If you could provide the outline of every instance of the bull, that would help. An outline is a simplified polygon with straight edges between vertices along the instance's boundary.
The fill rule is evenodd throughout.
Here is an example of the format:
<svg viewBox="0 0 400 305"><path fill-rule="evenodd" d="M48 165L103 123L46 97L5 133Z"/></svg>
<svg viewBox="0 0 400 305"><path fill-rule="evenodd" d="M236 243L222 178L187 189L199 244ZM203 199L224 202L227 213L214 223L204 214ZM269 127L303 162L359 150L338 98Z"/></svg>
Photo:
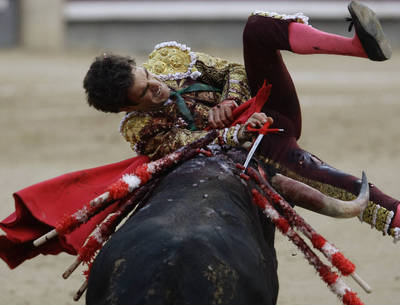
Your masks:
<svg viewBox="0 0 400 305"><path fill-rule="evenodd" d="M125 223L111 238L96 257L91 270L86 297L87 305L138 304L276 304L278 292L277 261L274 245L274 226L253 203L250 190L255 186L250 182L246 182L236 175L235 162L243 162L245 154L237 149L226 153L217 153L211 158L199 156L186 162L164 177L150 196L146 205L131 217ZM295 181L290 181L286 178L264 167L281 193L292 198L301 205L317 212L336 217L351 217L357 215L365 206L368 200L367 182L363 181L364 186L358 198L351 202L333 201Z"/></svg>

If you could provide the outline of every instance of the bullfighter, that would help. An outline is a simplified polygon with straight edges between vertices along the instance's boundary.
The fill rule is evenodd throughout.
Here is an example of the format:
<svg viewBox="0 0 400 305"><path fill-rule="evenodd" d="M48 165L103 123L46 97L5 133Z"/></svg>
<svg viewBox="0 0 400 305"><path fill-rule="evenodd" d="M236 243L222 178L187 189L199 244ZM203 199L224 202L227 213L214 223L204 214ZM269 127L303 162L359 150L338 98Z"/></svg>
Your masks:
<svg viewBox="0 0 400 305"><path fill-rule="evenodd" d="M391 57L391 49L374 12L359 2L353 1L348 6L351 17L351 28L354 24L355 35L349 38L320 31L308 25L308 18L302 14L286 15L264 12L255 12L249 17L243 32L244 66L202 53L193 52L185 45L175 42L159 43L150 55L148 61L138 67L131 58L105 54L94 61L87 74L84 83L89 105L105 112L127 112L120 125L120 132L137 154L157 159L172 151L205 135L207 126L218 129L223 140L227 145L247 147L253 136L246 131L245 125L260 126L269 120L276 126L285 130L283 134L270 135L264 139L257 153L272 167L290 177L310 185L331 196L346 200L354 198L360 188L360 180L330 166L314 155L300 148L297 143L301 133L301 109L293 82L280 54L280 49L300 54L330 54L363 57L375 61L384 61ZM395 228L400 226L399 201L383 193L374 185L370 183L370 203L359 218L386 234L397 235ZM232 114L233 110L247 100L256 95L265 80L272 85L271 93L261 112L254 113L245 124L235 124Z"/></svg>
<svg viewBox="0 0 400 305"><path fill-rule="evenodd" d="M36 248L32 247L32 241L55 227L65 213L73 213L96 195L101 194L105 187L136 166L150 160L159 158L205 135L209 129L217 129L220 135L215 143L223 145L249 148L254 135L247 131L247 126L259 127L268 122L284 130L283 133L269 135L262 140L257 154L273 170L307 184L331 196L345 200L354 199L360 190L360 179L333 168L314 155L300 148L297 143L301 133L301 109L293 82L280 54L280 49L300 54L332 54L362 57L377 61L390 59L391 49L374 12L358 2L352 1L348 6L355 35L349 38L320 31L308 25L308 18L302 14L286 15L264 12L255 12L248 19L243 33L244 65L234 63L202 53L193 52L186 45L175 42L159 43L143 65L138 66L132 58L108 54L98 57L92 64L84 80L84 85L89 105L105 112L127 112L120 125L120 132L139 156L134 158L97 168L70 173L32 186L15 193L16 211L0 223L0 228L6 232L6 236L0 236L0 257L12 268L41 253L56 254L62 251L75 255L90 233L105 214L83 226L74 233ZM400 222L399 201L385 194L374 185L370 183L370 202L359 218L385 234L399 239ZM250 106L245 120L234 117L233 113L247 101L256 96L258 91L270 93L268 99L261 110Z"/></svg>

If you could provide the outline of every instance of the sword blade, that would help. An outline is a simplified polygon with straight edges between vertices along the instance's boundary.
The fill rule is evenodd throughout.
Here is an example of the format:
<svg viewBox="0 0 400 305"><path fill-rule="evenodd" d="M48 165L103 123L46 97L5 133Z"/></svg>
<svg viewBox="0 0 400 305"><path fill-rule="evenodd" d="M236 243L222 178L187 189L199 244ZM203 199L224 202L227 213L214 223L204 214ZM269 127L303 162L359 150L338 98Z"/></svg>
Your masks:
<svg viewBox="0 0 400 305"><path fill-rule="evenodd" d="M263 134L259 134L252 147L247 156L246 160L244 164L244 170L241 172L244 172L248 165L258 146L262 139L264 135Z"/></svg>

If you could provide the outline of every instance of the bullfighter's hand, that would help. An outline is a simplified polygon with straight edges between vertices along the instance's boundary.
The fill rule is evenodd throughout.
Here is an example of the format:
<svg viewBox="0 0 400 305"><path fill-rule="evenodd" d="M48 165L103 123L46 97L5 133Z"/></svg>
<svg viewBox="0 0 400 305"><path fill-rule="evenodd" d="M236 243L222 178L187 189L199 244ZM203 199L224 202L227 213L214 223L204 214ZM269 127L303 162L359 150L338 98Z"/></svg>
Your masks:
<svg viewBox="0 0 400 305"><path fill-rule="evenodd" d="M273 119L272 118L267 116L265 113L260 112L258 113L253 113L251 117L246 121L245 126L250 125L250 127L256 128L260 128L266 123L269 121L271 125L273 123Z"/></svg>
<svg viewBox="0 0 400 305"><path fill-rule="evenodd" d="M238 138L240 142L251 141L253 140L253 137L257 136L257 134L252 132L248 132L246 129L247 126L250 125L250 127L257 128L261 128L265 123L269 121L271 125L273 122L273 118L269 117L264 113L255 113L246 121L245 125L244 123L240 129L239 128Z"/></svg>
<svg viewBox="0 0 400 305"><path fill-rule="evenodd" d="M238 105L237 104L234 100L227 100L229 99L222 101L221 103L214 107L210 109L208 116L208 120L211 127L212 128L222 128L229 127L233 121L233 117L232 112Z"/></svg>

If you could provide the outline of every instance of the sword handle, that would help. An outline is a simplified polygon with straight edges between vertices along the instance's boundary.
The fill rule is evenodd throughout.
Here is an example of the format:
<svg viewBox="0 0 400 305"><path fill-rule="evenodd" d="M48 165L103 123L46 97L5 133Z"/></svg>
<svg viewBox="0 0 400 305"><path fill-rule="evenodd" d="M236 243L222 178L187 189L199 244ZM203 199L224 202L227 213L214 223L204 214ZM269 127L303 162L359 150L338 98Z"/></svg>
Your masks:
<svg viewBox="0 0 400 305"><path fill-rule="evenodd" d="M268 121L260 128L253 128L248 125L247 126L247 131L256 132L258 132L260 134L266 135L264 134L268 133L268 129L271 124L270 121Z"/></svg>

